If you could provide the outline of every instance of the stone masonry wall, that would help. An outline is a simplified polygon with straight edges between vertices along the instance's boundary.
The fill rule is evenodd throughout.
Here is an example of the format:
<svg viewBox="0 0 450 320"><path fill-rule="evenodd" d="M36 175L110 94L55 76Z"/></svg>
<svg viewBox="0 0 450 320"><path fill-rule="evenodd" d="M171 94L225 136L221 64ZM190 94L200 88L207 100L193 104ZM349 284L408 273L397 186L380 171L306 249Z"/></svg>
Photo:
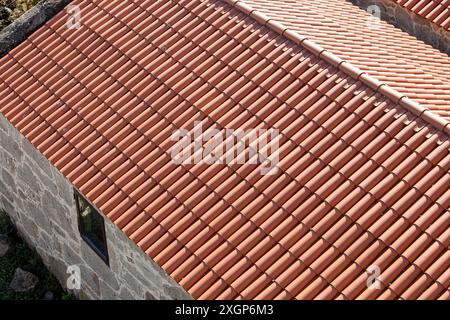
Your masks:
<svg viewBox="0 0 450 320"><path fill-rule="evenodd" d="M450 32L444 30L444 29L401 6L391 0L347 0L360 7L365 10L371 5L376 5L380 7L381 11L381 19L386 21L401 29L428 44L450 56Z"/></svg>
<svg viewBox="0 0 450 320"><path fill-rule="evenodd" d="M78 229L77 214L72 185L49 161L0 114L0 209L8 214L20 233L29 244L36 249L49 269L59 280L65 289L67 288L68 266L75 265L79 267L81 272L81 290L71 291L80 298L99 299L192 299L184 290L109 220L105 217L105 226L107 238L110 266L107 266L81 238Z"/></svg>

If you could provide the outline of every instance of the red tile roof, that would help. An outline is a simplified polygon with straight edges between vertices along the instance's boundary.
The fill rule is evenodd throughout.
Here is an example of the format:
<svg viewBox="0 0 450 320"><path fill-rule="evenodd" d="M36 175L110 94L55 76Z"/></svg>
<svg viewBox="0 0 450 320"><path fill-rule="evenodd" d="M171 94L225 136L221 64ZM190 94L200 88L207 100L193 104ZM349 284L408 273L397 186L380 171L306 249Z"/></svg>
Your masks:
<svg viewBox="0 0 450 320"><path fill-rule="evenodd" d="M150 256L197 299L353 299L357 298L380 299L449 299L450 243L450 124L406 98L292 31L275 32L280 25L273 21L262 27L265 17L238 3L239 10L222 1L202 0L160 1L76 0L83 13L81 30L68 30L65 26L67 13L61 12L0 61L0 111L98 207ZM178 128L192 129L197 120L207 128L275 128L280 130L280 160L277 175L261 175L260 166L249 163L242 165L175 164L171 157L174 145L170 135ZM367 269L374 264L380 268L380 290L367 289Z"/></svg>
<svg viewBox="0 0 450 320"><path fill-rule="evenodd" d="M325 1L309 0L243 0L247 4L303 36L307 37L373 76L450 121L450 57L384 21L373 22L370 14L349 2L344 0L329 0Z"/></svg>
<svg viewBox="0 0 450 320"><path fill-rule="evenodd" d="M391 0L396 2L404 7L409 10L424 18L442 28L448 31L450 28L450 0Z"/></svg>

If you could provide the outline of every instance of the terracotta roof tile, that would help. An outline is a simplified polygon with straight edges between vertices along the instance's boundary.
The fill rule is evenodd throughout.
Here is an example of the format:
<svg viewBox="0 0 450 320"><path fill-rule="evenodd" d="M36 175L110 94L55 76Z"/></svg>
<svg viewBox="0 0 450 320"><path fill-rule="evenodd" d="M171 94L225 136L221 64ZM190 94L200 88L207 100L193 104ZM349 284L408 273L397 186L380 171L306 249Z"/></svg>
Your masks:
<svg viewBox="0 0 450 320"><path fill-rule="evenodd" d="M381 85L360 74L348 64L339 69L327 61L339 59L327 52L319 59L312 43L297 44L222 1L198 0L162 1L101 1L75 0L84 12L80 31L65 28L66 12L61 12L0 61L0 111L80 190L152 258L197 299L396 299L448 299L449 278L450 138L446 129L419 117L420 109L408 108L405 99L392 99L398 93L380 89ZM261 166L248 163L241 165L176 164L170 156L175 144L170 138L174 130L182 127L192 132L195 121L201 121L205 128L276 128L280 130L280 161L276 175L261 175ZM367 289L368 268L375 265L381 269L381 290ZM427 72L393 61L391 66L423 74ZM436 54L428 67L438 69L443 56ZM417 53L418 60L430 57L431 49ZM430 83L439 77L427 70ZM266 9L275 12L276 7L273 1ZM290 6L288 12L299 12L297 7ZM340 53L334 39L330 44ZM317 0L312 8L321 8Z"/></svg>
<svg viewBox="0 0 450 320"><path fill-rule="evenodd" d="M450 57L384 21L371 19L371 15L348 1L338 0L317 1L313 0L243 0L242 2L265 14L270 19L280 22L286 27L313 41L366 72L441 116L449 120L450 116ZM409 5L414 5L418 1L407 1L393 0ZM439 2L439 0L424 0L419 3Z"/></svg>
<svg viewBox="0 0 450 320"><path fill-rule="evenodd" d="M411 11L442 28L448 31L450 28L450 0L391 0L396 2L407 9Z"/></svg>

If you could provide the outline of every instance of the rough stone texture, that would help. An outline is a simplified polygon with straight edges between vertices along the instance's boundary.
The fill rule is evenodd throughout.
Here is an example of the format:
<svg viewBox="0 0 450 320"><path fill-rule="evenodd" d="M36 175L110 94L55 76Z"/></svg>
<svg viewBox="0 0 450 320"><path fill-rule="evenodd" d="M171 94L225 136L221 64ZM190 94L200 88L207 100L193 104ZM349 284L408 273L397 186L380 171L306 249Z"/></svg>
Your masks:
<svg viewBox="0 0 450 320"><path fill-rule="evenodd" d="M25 271L18 267L15 271L13 278L10 284L10 288L16 292L27 292L33 290L39 281L39 279L33 274L29 272Z"/></svg>
<svg viewBox="0 0 450 320"><path fill-rule="evenodd" d="M68 266L75 265L79 267L81 272L81 290L71 291L81 299L192 299L186 291L169 276L122 232L109 219L105 218L105 225L109 257L109 267L104 263L79 235L76 208L73 193L73 187L65 177L36 149L0 114L0 210L7 212L23 238L36 249L49 269L59 280L66 289L69 276L67 272Z"/></svg>
<svg viewBox="0 0 450 320"><path fill-rule="evenodd" d="M0 258L4 256L5 256L9 249L9 247L8 243L6 239L2 239L2 237L0 237Z"/></svg>
<svg viewBox="0 0 450 320"><path fill-rule="evenodd" d="M381 19L386 21L401 29L428 44L450 56L450 32L445 31L444 29L414 13L391 0L346 0L360 7L365 10L371 5L376 5L380 7L381 11Z"/></svg>
<svg viewBox="0 0 450 320"><path fill-rule="evenodd" d="M43 0L21 16L15 21L0 32L0 57L2 57L28 37L32 33L63 9L72 0Z"/></svg>

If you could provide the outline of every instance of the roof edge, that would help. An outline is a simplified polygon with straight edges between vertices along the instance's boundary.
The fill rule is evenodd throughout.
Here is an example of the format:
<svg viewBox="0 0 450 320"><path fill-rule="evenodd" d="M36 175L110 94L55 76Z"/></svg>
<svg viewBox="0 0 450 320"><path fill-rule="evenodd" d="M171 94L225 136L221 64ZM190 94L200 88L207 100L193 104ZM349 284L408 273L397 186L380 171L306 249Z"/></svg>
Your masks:
<svg viewBox="0 0 450 320"><path fill-rule="evenodd" d="M401 4L395 0L345 0L365 10L372 5L376 5L380 8L381 12L380 18L400 29L412 36L422 41L440 51L450 56L450 30L446 30L443 26L436 23L424 17Z"/></svg>
<svg viewBox="0 0 450 320"><path fill-rule="evenodd" d="M20 16L18 19L3 29L0 33L0 58L7 54L22 42L35 31L58 13L68 4L73 0L45 0L40 2Z"/></svg>
<svg viewBox="0 0 450 320"><path fill-rule="evenodd" d="M310 51L315 56L329 63L351 77L362 82L374 90L406 109L445 134L450 135L450 122L429 110L407 96L399 92L387 84L371 76L366 72L362 70L328 50L322 47L307 37L301 35L296 31L287 27L248 5L245 1L237 0L221 0L239 10L263 25Z"/></svg>

